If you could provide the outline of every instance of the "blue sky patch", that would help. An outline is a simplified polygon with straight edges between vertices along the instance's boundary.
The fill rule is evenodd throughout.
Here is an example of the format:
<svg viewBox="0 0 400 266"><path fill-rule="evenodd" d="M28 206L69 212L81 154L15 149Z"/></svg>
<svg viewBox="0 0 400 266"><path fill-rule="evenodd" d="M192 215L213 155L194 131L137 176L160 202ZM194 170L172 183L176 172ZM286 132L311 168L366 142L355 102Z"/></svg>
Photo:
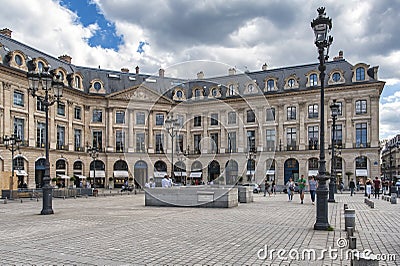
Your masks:
<svg viewBox="0 0 400 266"><path fill-rule="evenodd" d="M116 30L114 24L106 20L102 14L98 10L95 4L88 0L84 1L80 0L63 0L59 2L63 7L67 8L73 12L77 13L79 20L82 25L86 27L91 24L97 23L100 29L88 40L90 46L93 47L99 46L103 48L118 50L118 46L123 43L122 37L115 34Z"/></svg>

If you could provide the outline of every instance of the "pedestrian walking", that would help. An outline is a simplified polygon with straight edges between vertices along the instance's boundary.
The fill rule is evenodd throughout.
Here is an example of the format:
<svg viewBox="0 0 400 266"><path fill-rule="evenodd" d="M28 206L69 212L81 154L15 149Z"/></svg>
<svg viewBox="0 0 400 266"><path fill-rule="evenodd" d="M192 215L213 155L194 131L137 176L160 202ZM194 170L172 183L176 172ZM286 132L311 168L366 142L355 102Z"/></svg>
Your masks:
<svg viewBox="0 0 400 266"><path fill-rule="evenodd" d="M312 204L313 205L315 205L315 198L317 186L317 182L315 180L314 176L312 176L309 182L309 188Z"/></svg>
<svg viewBox="0 0 400 266"><path fill-rule="evenodd" d="M265 180L264 191L264 196L265 198L267 192L268 193L270 197L270 193L269 188L270 186L267 180Z"/></svg>
<svg viewBox="0 0 400 266"><path fill-rule="evenodd" d="M351 194L351 196L353 196L355 187L355 183L353 179L351 179L350 183L349 181L349 186Z"/></svg>
<svg viewBox="0 0 400 266"><path fill-rule="evenodd" d="M343 193L344 185L343 181L340 181L339 188L339 192L340 190L341 194Z"/></svg>
<svg viewBox="0 0 400 266"><path fill-rule="evenodd" d="M271 185L271 193L274 195L276 195L276 185L274 180Z"/></svg>
<svg viewBox="0 0 400 266"><path fill-rule="evenodd" d="M368 179L366 183L366 189L365 187L366 195L369 199L371 194L372 188L372 183L370 179Z"/></svg>
<svg viewBox="0 0 400 266"><path fill-rule="evenodd" d="M293 200L294 188L294 183L291 177L288 182L286 184L287 191L288 195L289 201L292 201Z"/></svg>
<svg viewBox="0 0 400 266"><path fill-rule="evenodd" d="M356 184L357 188L357 191L360 191L360 183L358 179L357 181L357 186Z"/></svg>
<svg viewBox="0 0 400 266"><path fill-rule="evenodd" d="M376 175L374 182L373 180L374 188L374 194L375 198L379 198L380 191L381 185L381 181Z"/></svg>
<svg viewBox="0 0 400 266"><path fill-rule="evenodd" d="M301 203L302 205L304 200L304 194L307 180L306 182L306 178L305 180L304 175L301 175L300 179L298 181L299 191Z"/></svg>

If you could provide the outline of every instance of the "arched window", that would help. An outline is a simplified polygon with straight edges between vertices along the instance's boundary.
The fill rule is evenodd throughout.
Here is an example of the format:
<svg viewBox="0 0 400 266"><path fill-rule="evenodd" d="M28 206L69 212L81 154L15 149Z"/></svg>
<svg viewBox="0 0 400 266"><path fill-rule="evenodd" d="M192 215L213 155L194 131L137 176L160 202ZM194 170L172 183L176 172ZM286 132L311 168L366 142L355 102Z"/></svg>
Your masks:
<svg viewBox="0 0 400 266"><path fill-rule="evenodd" d="M339 72L335 72L332 77L332 80L335 82L339 82L341 78L341 74Z"/></svg>
<svg viewBox="0 0 400 266"><path fill-rule="evenodd" d="M196 89L195 92L195 97L197 98L201 96L201 92L200 89Z"/></svg>
<svg viewBox="0 0 400 266"><path fill-rule="evenodd" d="M273 91L275 88L275 81L273 79L269 79L267 82L267 91Z"/></svg>
<svg viewBox="0 0 400 266"><path fill-rule="evenodd" d="M316 86L318 85L318 81L317 74L311 74L310 77L310 86Z"/></svg>
<svg viewBox="0 0 400 266"><path fill-rule="evenodd" d="M360 67L356 69L356 81L361 81L365 80L365 69L362 67Z"/></svg>

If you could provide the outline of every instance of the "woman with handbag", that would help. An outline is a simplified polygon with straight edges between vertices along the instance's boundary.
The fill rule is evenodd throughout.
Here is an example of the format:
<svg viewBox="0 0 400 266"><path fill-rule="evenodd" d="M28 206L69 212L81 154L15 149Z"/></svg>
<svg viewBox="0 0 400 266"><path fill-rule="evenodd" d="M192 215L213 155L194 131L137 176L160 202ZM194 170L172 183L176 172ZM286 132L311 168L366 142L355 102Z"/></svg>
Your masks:
<svg viewBox="0 0 400 266"><path fill-rule="evenodd" d="M292 201L294 192L294 187L295 185L291 177L288 182L286 184L287 190L289 201Z"/></svg>

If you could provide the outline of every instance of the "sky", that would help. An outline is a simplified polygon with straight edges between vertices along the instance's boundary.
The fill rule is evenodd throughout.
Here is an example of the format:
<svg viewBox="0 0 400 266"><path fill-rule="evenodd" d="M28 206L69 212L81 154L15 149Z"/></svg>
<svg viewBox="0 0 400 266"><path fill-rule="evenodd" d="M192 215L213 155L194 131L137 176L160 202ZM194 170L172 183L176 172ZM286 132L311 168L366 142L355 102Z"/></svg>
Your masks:
<svg viewBox="0 0 400 266"><path fill-rule="evenodd" d="M400 133L400 58L400 0L317 0L195 0L0 0L0 28L10 28L14 39L56 57L66 54L72 56L72 63L79 66L96 67L118 71L122 68L128 68L132 73L137 65L141 73L156 74L160 68L164 68L166 76L175 76L183 78L195 78L197 72L203 71L206 76L227 75L228 68L235 67L238 72L261 70L261 66L266 62L269 69L318 62L313 32L309 23L317 16L317 8L325 5L327 16L331 17L333 26L331 33L334 39L330 51L331 60L340 51L344 51L344 58L352 64L365 63L371 66L379 66L378 78L387 82L380 98L380 139L390 138Z"/></svg>

